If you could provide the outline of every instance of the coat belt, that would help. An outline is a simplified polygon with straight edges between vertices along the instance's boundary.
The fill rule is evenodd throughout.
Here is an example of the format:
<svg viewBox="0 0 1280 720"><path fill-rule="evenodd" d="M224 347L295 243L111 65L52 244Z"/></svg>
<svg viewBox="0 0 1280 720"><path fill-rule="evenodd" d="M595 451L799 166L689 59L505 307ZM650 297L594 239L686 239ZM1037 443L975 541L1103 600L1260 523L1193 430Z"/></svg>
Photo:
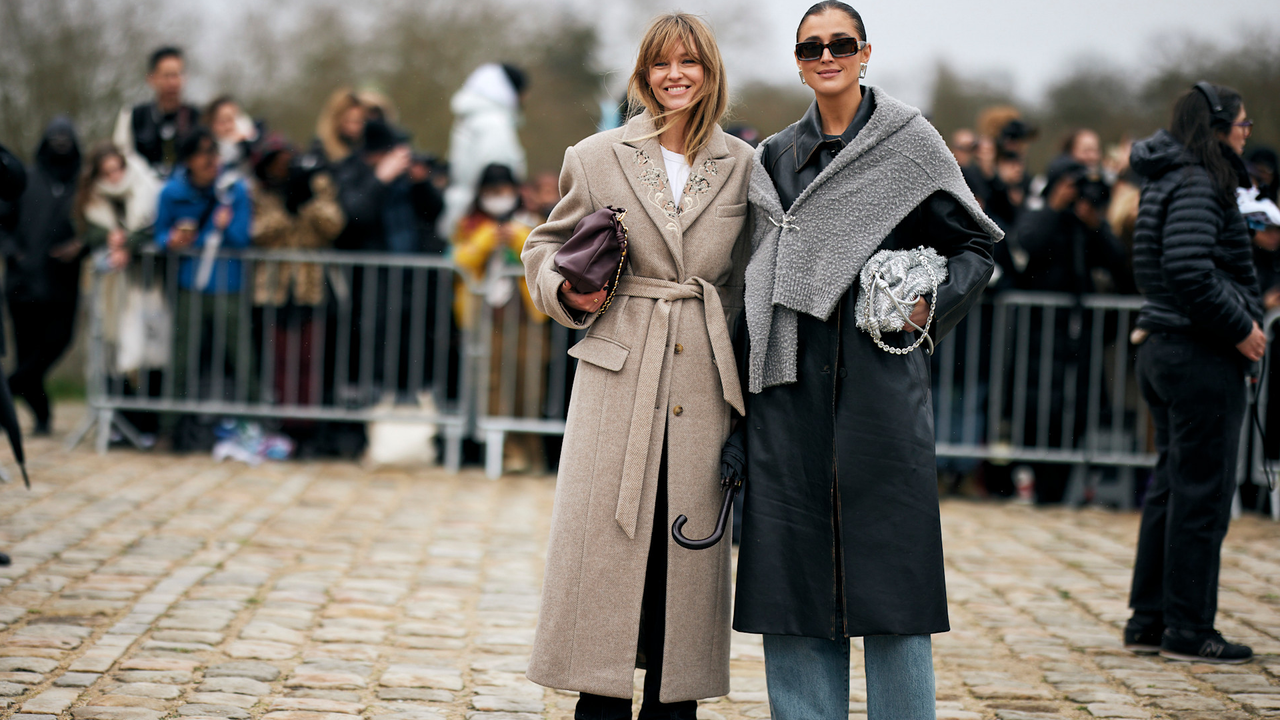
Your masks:
<svg viewBox="0 0 1280 720"><path fill-rule="evenodd" d="M615 519L630 539L634 539L656 408L656 400L667 349L670 317L673 303L690 299L702 300L714 360L720 375L724 398L740 415L745 415L745 408L728 328L717 286L695 276L684 283L679 283L638 276L625 276L620 280L617 294L655 300L647 331L640 367L633 414L629 430Z"/></svg>

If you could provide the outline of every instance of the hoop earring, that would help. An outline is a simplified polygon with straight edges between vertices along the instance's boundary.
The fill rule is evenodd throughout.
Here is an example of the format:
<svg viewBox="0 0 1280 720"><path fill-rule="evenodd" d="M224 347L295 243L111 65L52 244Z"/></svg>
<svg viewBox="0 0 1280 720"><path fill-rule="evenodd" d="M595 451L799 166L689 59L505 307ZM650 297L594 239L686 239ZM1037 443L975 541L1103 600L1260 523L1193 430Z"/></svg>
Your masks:
<svg viewBox="0 0 1280 720"><path fill-rule="evenodd" d="M802 85L807 85L807 81L805 78L802 70L801 69L798 73Z"/></svg>
<svg viewBox="0 0 1280 720"><path fill-rule="evenodd" d="M861 63L859 75L860 80L861 79L865 78L867 74L868 64L866 63Z"/></svg>

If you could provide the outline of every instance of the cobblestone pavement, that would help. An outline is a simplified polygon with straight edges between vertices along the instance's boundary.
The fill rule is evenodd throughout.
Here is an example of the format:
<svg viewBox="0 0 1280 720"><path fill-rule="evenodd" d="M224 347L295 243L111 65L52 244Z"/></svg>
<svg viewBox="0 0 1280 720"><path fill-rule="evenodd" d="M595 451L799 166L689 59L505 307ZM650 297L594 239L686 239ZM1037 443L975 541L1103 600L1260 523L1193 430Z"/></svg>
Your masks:
<svg viewBox="0 0 1280 720"><path fill-rule="evenodd" d="M572 717L573 696L533 686L522 675L532 638L553 485L549 477L487 481L478 473L369 471L348 463L273 464L254 469L197 458L115 452L104 458L82 451L66 454L45 439L33 443L35 488L0 487L0 543L15 559L0 575L0 714L23 720L159 720L165 718L236 720L523 720ZM939 718L1025 720L1044 718L1244 718L1280 714L1280 527L1255 516L1236 522L1228 539L1222 578L1220 627L1228 636L1252 644L1263 656L1253 664L1225 668L1134 657L1119 646L1137 516L1100 511L1042 511L1008 505L947 501L943 507L953 632L935 638ZM731 695L702 705L700 718L764 718L768 715L759 638L735 637ZM860 654L856 653L850 718L865 712Z"/></svg>

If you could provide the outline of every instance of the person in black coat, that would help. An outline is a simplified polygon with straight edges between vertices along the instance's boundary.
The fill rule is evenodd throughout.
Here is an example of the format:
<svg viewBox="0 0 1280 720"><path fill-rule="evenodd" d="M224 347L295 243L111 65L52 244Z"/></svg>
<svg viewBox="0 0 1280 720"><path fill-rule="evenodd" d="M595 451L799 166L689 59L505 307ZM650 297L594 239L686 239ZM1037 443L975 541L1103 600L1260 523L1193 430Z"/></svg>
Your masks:
<svg viewBox="0 0 1280 720"><path fill-rule="evenodd" d="M6 214L8 204L17 201L25 191L27 180L25 169L21 162L6 148L0 145L0 218ZM2 370L0 370L0 410L0 419L5 425L15 457L21 457L21 431L16 422L12 398ZM0 357L6 354L4 339L3 316L0 312ZM11 564L11 559L6 553L0 553L0 566L7 566ZM0 234L4 229L0 227Z"/></svg>
<svg viewBox="0 0 1280 720"><path fill-rule="evenodd" d="M753 254L745 276L746 343L738 352L748 384L746 415L740 422L747 458L734 628L763 635L771 714L774 719L847 717L850 637L864 637L869 717L913 720L935 717L930 635L949 630L944 574L928 357L923 350L901 354L885 352L858 325L859 274L878 251L932 248L945 262L947 275L934 292L916 302L910 319L938 342L979 299L993 270L992 246L1002 231L980 210L944 142L919 111L858 80L871 54L861 16L845 3L823 2L808 10L797 33L796 62L816 98L803 118L762 144L751 184ZM901 349L922 338L913 332L888 332L882 342Z"/></svg>
<svg viewBox="0 0 1280 720"><path fill-rule="evenodd" d="M35 415L35 435L47 435L51 430L51 409L44 385L46 374L71 343L79 295L81 266L86 250L77 239L72 214L81 155L74 128L69 120L61 116L50 123L37 149L25 191L16 202L8 204L0 217L0 239L6 260L7 296L13 325L18 365L8 382L13 395L25 399Z"/></svg>
<svg viewBox="0 0 1280 720"><path fill-rule="evenodd" d="M152 101L125 108L118 117L113 136L114 144L123 151L140 157L163 179L172 173L179 161L178 146L183 138L200 124L201 118L199 109L183 100L185 81L185 61L182 49L166 45L153 51L148 58L147 82L155 94Z"/></svg>
<svg viewBox="0 0 1280 720"><path fill-rule="evenodd" d="M362 252L416 254L424 251L425 227L434 225L443 207L442 193L428 180L429 171L424 164L415 160L405 137L385 121L377 118L366 121L361 149L333 167L332 173L347 224L333 244L336 249ZM404 273L400 280L406 296L400 302L400 347L407 353L408 309L411 300L413 273L393 268L374 270L357 267L353 270L350 297L351 336L343 341L349 341L349 380L360 385L360 402L376 399L365 396L370 389L376 390L384 382L386 342L389 310L394 304L388 294L393 272ZM377 283L374 308L367 311L365 285L368 281ZM386 383L406 387L410 386L407 373L401 371L398 377L385 379ZM372 364L365 362L362 350L373 344ZM402 352L401 367L408 356Z"/></svg>
<svg viewBox="0 0 1280 720"><path fill-rule="evenodd" d="M1214 627L1221 545L1227 531L1235 489L1238 449L1246 408L1246 378L1250 364L1263 358L1267 337L1258 325L1263 313L1247 227L1235 201L1236 188L1250 183L1241 155L1249 131L1242 97L1232 89L1201 82L1175 102L1171 127L1133 146L1131 165L1144 179L1134 235L1134 276L1145 300L1136 324L1148 336L1138 349L1137 377L1143 397L1151 408L1158 459L1152 483L1146 494L1129 603L1134 612L1124 630L1124 644L1136 653L1158 653L1169 659L1215 663L1240 663L1252 658L1251 648L1224 640Z"/></svg>

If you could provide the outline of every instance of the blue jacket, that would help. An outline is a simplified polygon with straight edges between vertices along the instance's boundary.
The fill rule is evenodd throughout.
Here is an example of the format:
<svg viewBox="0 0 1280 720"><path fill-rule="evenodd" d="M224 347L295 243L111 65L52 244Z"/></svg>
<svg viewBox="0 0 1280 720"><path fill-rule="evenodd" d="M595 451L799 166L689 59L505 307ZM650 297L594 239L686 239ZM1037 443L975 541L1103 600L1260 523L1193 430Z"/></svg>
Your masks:
<svg viewBox="0 0 1280 720"><path fill-rule="evenodd" d="M190 184L185 169L181 169L168 181L160 194L155 229L155 240L160 248L167 248L171 232L175 224L182 220L190 220L200 225L192 248L202 248L213 229L213 209L219 200L215 188L221 185L216 181L213 187L201 189ZM223 200L230 205L233 215L231 222L223 232L221 248L247 248L251 241L252 205L244 182L238 180L222 191ZM206 294L239 292L242 281L242 263L238 260L221 260L216 262L209 282L204 290ZM200 258L187 256L180 259L179 278L180 288L194 290Z"/></svg>

